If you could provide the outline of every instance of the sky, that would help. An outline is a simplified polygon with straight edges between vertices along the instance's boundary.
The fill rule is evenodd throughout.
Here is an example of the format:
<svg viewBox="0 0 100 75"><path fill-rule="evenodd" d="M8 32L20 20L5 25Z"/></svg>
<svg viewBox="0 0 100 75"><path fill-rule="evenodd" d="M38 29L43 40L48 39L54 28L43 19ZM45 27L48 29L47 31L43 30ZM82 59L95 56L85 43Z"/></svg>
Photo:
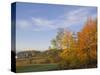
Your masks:
<svg viewBox="0 0 100 75"><path fill-rule="evenodd" d="M95 19L97 15L97 9L96 7L82 6L65 5L61 5L47 4L31 3L23 3L18 2L17 4L16 2L16 47L17 51L30 50L38 50L42 51L47 50L50 45L50 41L56 36L58 28L67 28L73 32L77 32L81 30L88 17L93 17L91 18Z"/></svg>

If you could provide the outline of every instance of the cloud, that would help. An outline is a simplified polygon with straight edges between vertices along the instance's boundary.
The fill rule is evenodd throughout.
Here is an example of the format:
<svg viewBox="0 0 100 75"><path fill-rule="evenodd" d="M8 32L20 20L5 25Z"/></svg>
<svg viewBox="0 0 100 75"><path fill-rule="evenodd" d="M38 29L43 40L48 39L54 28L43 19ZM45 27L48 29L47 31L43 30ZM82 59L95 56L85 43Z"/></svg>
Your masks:
<svg viewBox="0 0 100 75"><path fill-rule="evenodd" d="M63 15L59 17L63 20L63 24L62 22L63 26L64 24L68 26L70 26L78 24L82 22L84 22L88 19L87 18L91 16L92 18L96 18L97 14L96 13L92 13L92 11L95 9L93 8L78 8L80 9L75 9L71 11L68 11Z"/></svg>
<svg viewBox="0 0 100 75"><path fill-rule="evenodd" d="M27 20L17 20L16 24L17 24L18 27L24 29L30 27L31 23Z"/></svg>
<svg viewBox="0 0 100 75"><path fill-rule="evenodd" d="M47 20L48 19L36 18L32 17L32 23L35 23L33 24L41 27L48 27L52 28L53 26L52 27L53 21Z"/></svg>
<svg viewBox="0 0 100 75"><path fill-rule="evenodd" d="M92 9L83 8L82 8L75 10L75 9L69 12L62 17L64 17L65 16L67 21L72 22L79 21L80 23L80 20L86 19L89 15L92 16L90 13L91 11L90 10Z"/></svg>
<svg viewBox="0 0 100 75"><path fill-rule="evenodd" d="M82 8L78 9L74 9L70 11L66 11L65 14L60 15L54 19L51 20L42 18L43 17L31 17L31 19L29 20L21 20L17 23L19 24L21 28L25 28L32 27L32 30L35 31L39 31L50 30L59 28L63 28L68 27L79 24L86 21L89 16L94 17L92 18L96 17L96 13L91 13L93 9L91 8Z"/></svg>

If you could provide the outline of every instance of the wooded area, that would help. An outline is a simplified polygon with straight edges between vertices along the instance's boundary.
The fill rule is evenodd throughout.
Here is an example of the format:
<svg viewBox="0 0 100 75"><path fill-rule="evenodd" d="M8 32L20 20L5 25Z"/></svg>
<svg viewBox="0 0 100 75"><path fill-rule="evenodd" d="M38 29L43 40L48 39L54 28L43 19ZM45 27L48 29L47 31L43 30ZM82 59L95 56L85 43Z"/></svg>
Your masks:
<svg viewBox="0 0 100 75"><path fill-rule="evenodd" d="M28 51L20 53L22 54L22 56L25 54L25 57L19 57L21 56L21 55L16 59L17 63L16 61L16 66L22 66L36 64L57 64L58 67L55 69L54 67L54 70L73 69L90 68L96 68L97 66L97 22L96 18L94 21L91 17L89 18L88 18L80 32L72 32L69 30L65 28L59 28L56 36L51 41L51 45L48 49L48 50L42 52L38 51L32 51L34 52Z"/></svg>

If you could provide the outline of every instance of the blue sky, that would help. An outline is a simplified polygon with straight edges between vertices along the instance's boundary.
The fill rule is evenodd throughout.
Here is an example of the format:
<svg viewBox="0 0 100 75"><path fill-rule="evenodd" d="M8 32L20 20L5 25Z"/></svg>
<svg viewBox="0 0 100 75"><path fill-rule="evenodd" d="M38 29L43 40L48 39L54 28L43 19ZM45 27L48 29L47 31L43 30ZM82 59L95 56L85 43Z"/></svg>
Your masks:
<svg viewBox="0 0 100 75"><path fill-rule="evenodd" d="M58 27L59 28L67 28L72 31L75 32L76 32L80 31L86 21L88 17L91 17L95 19L97 15L97 9L96 7L80 6L63 5L44 4L30 3L17 3L16 6L16 47L18 51L27 50L29 49L40 50L42 51L48 49L49 45L50 47L50 42L56 35Z"/></svg>

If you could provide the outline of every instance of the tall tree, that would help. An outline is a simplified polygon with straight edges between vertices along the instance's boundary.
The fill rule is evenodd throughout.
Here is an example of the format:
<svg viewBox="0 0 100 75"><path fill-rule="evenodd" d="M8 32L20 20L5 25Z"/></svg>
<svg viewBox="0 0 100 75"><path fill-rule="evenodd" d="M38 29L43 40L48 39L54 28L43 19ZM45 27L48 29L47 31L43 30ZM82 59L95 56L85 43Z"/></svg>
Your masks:
<svg viewBox="0 0 100 75"><path fill-rule="evenodd" d="M91 19L93 18L88 18L88 19L81 32L79 32L78 36L79 44L80 52L79 50L80 54L82 51L82 55L86 55L85 56L87 58L88 64L91 63L92 59L96 60L97 56L96 52L97 54L97 25L96 27L97 23L96 20ZM83 56L82 56L82 57L83 57Z"/></svg>

